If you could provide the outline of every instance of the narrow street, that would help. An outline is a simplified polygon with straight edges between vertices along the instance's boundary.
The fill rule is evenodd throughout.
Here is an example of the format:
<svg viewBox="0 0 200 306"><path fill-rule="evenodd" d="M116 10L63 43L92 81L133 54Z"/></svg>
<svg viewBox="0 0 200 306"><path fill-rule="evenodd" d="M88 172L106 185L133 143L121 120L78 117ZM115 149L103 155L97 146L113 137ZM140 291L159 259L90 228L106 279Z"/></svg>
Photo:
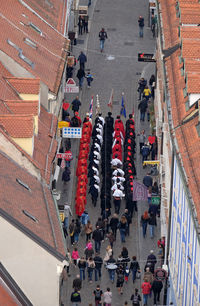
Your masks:
<svg viewBox="0 0 200 306"><path fill-rule="evenodd" d="M80 113L82 120L88 111L91 97L94 96L93 120L95 118L96 96L98 93L102 114L105 118L109 109L107 105L112 89L114 90L113 114L114 120L120 112L121 106L121 93L124 92L127 116L134 111L135 115L135 121L136 135L144 128L147 136L152 135L148 121L140 122L138 107L138 95L137 91L138 83L138 79L142 76L149 81L151 74L155 74L155 67L154 63L142 63L137 61L137 56L138 52L154 53L155 49L155 40L148 25L148 1L142 0L138 2L129 0L123 1L118 0L112 1L103 1L92 0L92 4L89 9L89 33L78 37L78 44L73 47L73 53L77 58L81 50L87 55L86 69L90 69L94 77L91 88L88 90L85 79L82 92L80 92L79 97L82 103ZM113 294L112 306L123 306L125 301L130 302L130 298L135 288L138 288L141 295L141 283L146 259L152 249L157 257L158 252L157 241L160 237L160 220L157 218L158 225L155 231L155 235L154 239L150 239L149 228L147 230L147 237L143 239L140 224L140 219L143 212L148 208L148 204L144 202L138 202L138 213L134 215L130 229L130 236L127 237L125 245L128 249L130 258L135 255L139 262L142 273L141 280L137 280L133 286L130 274L128 284L124 284L124 292L122 296L117 293L116 282L112 284L109 279L107 270L102 266L102 277L101 281L90 283L86 280L82 282L81 297L83 306L94 305L94 297L92 293L98 283L104 292L109 286ZM71 205L73 212L73 216L75 219L74 202L74 197L76 185L75 167L77 160L79 140L72 140L72 150L74 158L71 164L71 179L69 183L63 187L60 174L57 190L61 191L61 197L58 203L63 204L68 201ZM65 306L70 305L70 298L72 290L72 282L76 275L79 274L79 269L71 265L70 270L71 275L65 283L62 294L62 301ZM139 153L139 141L136 137L137 143L135 161L137 172L137 179L140 183L148 171L148 167L143 170L142 163L142 159ZM90 196L88 196L87 203L87 208L93 227L100 215L99 199L96 208L93 207ZM108 38L105 43L104 53L100 53L98 34L103 26L107 32ZM138 19L140 15L144 16L145 21L144 34L144 38L139 38ZM116 259L121 251L122 245L118 232L116 241L114 244L114 258ZM84 255L85 241L85 236L80 236L78 246L79 256ZM106 246L109 244L107 240L102 244L101 251L101 257L104 258ZM73 248L70 246L69 237L67 237L67 245L71 252ZM70 102L74 99L75 95L71 94L68 98ZM76 76L78 64L74 73L74 79L78 83ZM87 0L82 0L80 5L87 5ZM153 297L148 301L148 305L153 305ZM124 212L125 204L123 202L120 213Z"/></svg>

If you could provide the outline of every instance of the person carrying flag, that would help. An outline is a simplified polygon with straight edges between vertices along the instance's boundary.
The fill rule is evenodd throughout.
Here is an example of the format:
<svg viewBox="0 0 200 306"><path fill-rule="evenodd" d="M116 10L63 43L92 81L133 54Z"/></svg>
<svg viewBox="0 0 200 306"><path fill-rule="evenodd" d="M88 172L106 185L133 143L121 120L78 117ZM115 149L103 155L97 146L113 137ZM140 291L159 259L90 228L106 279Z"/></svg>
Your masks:
<svg viewBox="0 0 200 306"><path fill-rule="evenodd" d="M121 108L120 115L123 115L125 119L126 117L126 111L124 97L124 93L122 93L122 95Z"/></svg>

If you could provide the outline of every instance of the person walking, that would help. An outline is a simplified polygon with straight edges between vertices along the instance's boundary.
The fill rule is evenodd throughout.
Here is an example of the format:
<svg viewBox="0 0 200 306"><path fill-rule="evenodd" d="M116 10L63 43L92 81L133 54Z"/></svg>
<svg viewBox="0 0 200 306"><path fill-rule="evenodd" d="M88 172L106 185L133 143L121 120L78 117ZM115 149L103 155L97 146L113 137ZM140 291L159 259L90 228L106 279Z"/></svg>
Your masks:
<svg viewBox="0 0 200 306"><path fill-rule="evenodd" d="M91 239L91 236L93 229L91 222L88 220L87 224L85 226L86 240L86 242L89 242L87 241Z"/></svg>
<svg viewBox="0 0 200 306"><path fill-rule="evenodd" d="M88 240L86 247L84 252L86 257L86 260L94 255L94 252L92 244L90 240Z"/></svg>
<svg viewBox="0 0 200 306"><path fill-rule="evenodd" d="M98 284L96 288L93 292L93 293L95 297L95 306L99 306L102 305L101 302L101 298L103 294L103 291L101 290L99 285Z"/></svg>
<svg viewBox="0 0 200 306"><path fill-rule="evenodd" d="M135 293L133 294L132 295L130 300L132 301L132 305L137 306L139 306L140 305L141 297L139 293L138 294L138 290L139 289L135 288Z"/></svg>
<svg viewBox="0 0 200 306"><path fill-rule="evenodd" d="M87 261L87 265L88 279L89 282L92 283L92 280L93 272L95 268L95 263L92 257L90 257Z"/></svg>
<svg viewBox="0 0 200 306"><path fill-rule="evenodd" d="M141 15L138 20L139 30L139 37L143 37L143 33L144 23L144 19Z"/></svg>
<svg viewBox="0 0 200 306"><path fill-rule="evenodd" d="M148 107L148 102L146 98L142 98L144 99L139 103L138 108L140 111L140 121L143 121L144 123L145 119L145 114Z"/></svg>
<svg viewBox="0 0 200 306"><path fill-rule="evenodd" d="M77 77L79 81L79 86L81 90L82 88L85 75L85 71L81 68L80 68L77 73Z"/></svg>
<svg viewBox="0 0 200 306"><path fill-rule="evenodd" d="M106 267L108 271L110 280L113 282L111 283L114 283L115 275L115 271L117 268L116 260L113 258L113 255L111 255L109 260L107 261L107 265Z"/></svg>
<svg viewBox="0 0 200 306"><path fill-rule="evenodd" d="M160 298L160 294L163 287L162 281L160 281L156 279L155 278L152 284L151 290L153 291L154 297L154 303L156 306L157 302L159 302Z"/></svg>
<svg viewBox="0 0 200 306"><path fill-rule="evenodd" d="M80 69L81 67L84 71L85 69L85 63L87 62L87 58L83 51L82 50L78 58L78 60L80 65Z"/></svg>
<svg viewBox="0 0 200 306"><path fill-rule="evenodd" d="M77 276L76 274L76 277L73 281L72 287L74 290L79 292L81 290L82 286L82 282L80 278L80 277L79 273Z"/></svg>
<svg viewBox="0 0 200 306"><path fill-rule="evenodd" d="M106 249L106 253L104 259L103 258L104 265L106 265L108 260L110 259L110 257L113 253L113 251L111 245L108 245Z"/></svg>
<svg viewBox="0 0 200 306"><path fill-rule="evenodd" d="M122 216L119 223L119 227L118 225L119 229L121 238L121 242L123 243L125 242L125 238L128 225L127 220L125 216Z"/></svg>
<svg viewBox="0 0 200 306"><path fill-rule="evenodd" d="M118 267L116 271L117 275L117 280L116 287L118 288L118 292L121 294L123 294L122 287L123 289L124 279L124 271L123 266L119 266L119 269Z"/></svg>
<svg viewBox="0 0 200 306"><path fill-rule="evenodd" d="M140 267L136 257L137 256L133 256L132 259L130 266L130 270L132 271L132 280L134 284L135 281L137 272L140 272Z"/></svg>
<svg viewBox="0 0 200 306"><path fill-rule="evenodd" d="M146 85L143 92L143 96L145 99L146 97L147 103L150 98L151 96L151 91L147 85Z"/></svg>
<svg viewBox="0 0 200 306"><path fill-rule="evenodd" d="M64 209L64 227L66 231L68 230L69 218L69 216L72 216L72 212L70 206L66 203L65 202Z"/></svg>
<svg viewBox="0 0 200 306"><path fill-rule="evenodd" d="M110 221L110 227L115 238L116 240L116 235L118 227L119 221L118 215L116 214L114 214Z"/></svg>
<svg viewBox="0 0 200 306"><path fill-rule="evenodd" d="M147 304L148 297L151 291L151 284L146 280L148 279L144 279L144 281L141 286L143 295L143 299L144 305L148 305Z"/></svg>
<svg viewBox="0 0 200 306"><path fill-rule="evenodd" d="M77 218L75 222L74 235L74 242L77 244L79 240L79 236L81 231L81 225L78 219Z"/></svg>
<svg viewBox="0 0 200 306"><path fill-rule="evenodd" d="M85 273L86 265L86 261L84 257L81 257L81 258L78 263L78 265L80 272L80 278L81 280L85 280Z"/></svg>
<svg viewBox="0 0 200 306"><path fill-rule="evenodd" d="M152 264L152 271L150 272L154 273L155 266L157 262L157 259L155 255L154 256L154 251L152 250L151 249L150 253L147 258L147 262Z"/></svg>
<svg viewBox="0 0 200 306"><path fill-rule="evenodd" d="M143 215L141 217L141 221L140 221L141 223L143 235L143 239L144 238L146 237L146 233L149 220L150 219L147 211L145 211Z"/></svg>
<svg viewBox="0 0 200 306"><path fill-rule="evenodd" d="M84 23L83 16L79 16L78 27L79 31L79 35L82 35L83 33L83 29Z"/></svg>
<svg viewBox="0 0 200 306"><path fill-rule="evenodd" d="M149 221L150 233L150 237L153 238L154 238L154 232L155 226L157 226L156 216L152 211L150 214Z"/></svg>
<svg viewBox="0 0 200 306"><path fill-rule="evenodd" d="M106 39L108 38L107 35L107 34L104 28L103 27L99 33L100 45L100 51L103 52L104 48L104 44Z"/></svg>
<svg viewBox="0 0 200 306"><path fill-rule="evenodd" d="M102 232L97 224L96 229L93 233L92 238L95 242L95 251L96 253L100 253L101 244L102 238Z"/></svg>
<svg viewBox="0 0 200 306"><path fill-rule="evenodd" d="M73 218L69 226L69 233L71 241L71 245L75 244L74 243L74 233L75 225L75 221Z"/></svg>
<svg viewBox="0 0 200 306"><path fill-rule="evenodd" d="M139 139L140 153L141 155L142 151L142 146L143 148L145 141L146 143L146 136L144 128L140 133L139 135L138 133Z"/></svg>
<svg viewBox="0 0 200 306"><path fill-rule="evenodd" d="M81 303L81 298L80 293L76 290L72 292L71 297L72 306L79 306Z"/></svg>
<svg viewBox="0 0 200 306"><path fill-rule="evenodd" d="M104 306L111 306L112 300L112 292L111 292L109 287L106 289L108 290L103 293L104 302Z"/></svg>
<svg viewBox="0 0 200 306"><path fill-rule="evenodd" d="M145 143L144 146L143 146L141 151L142 155L142 163L147 160L150 153L150 149L147 143Z"/></svg>
<svg viewBox="0 0 200 306"><path fill-rule="evenodd" d="M87 14L85 17L84 15L84 20L83 27L84 33L88 33L88 27L89 17Z"/></svg>
<svg viewBox="0 0 200 306"><path fill-rule="evenodd" d="M90 69L87 73L86 77L87 83L87 87L90 88L91 88L91 82L93 81L93 77L91 73L90 74Z"/></svg>
<svg viewBox="0 0 200 306"><path fill-rule="evenodd" d="M77 264L77 262L80 257L78 252L77 248L73 248L75 249L72 251L72 256L71 256L73 260L75 267Z"/></svg>
<svg viewBox="0 0 200 306"><path fill-rule="evenodd" d="M95 271L94 269L95 273L95 281L98 281L98 277L100 281L101 279L101 270L103 262L102 258L100 257L99 253L96 253L94 258L95 266Z"/></svg>
<svg viewBox="0 0 200 306"><path fill-rule="evenodd" d="M72 109L75 115L75 112L78 112L79 110L80 105L81 107L81 101L80 101L78 96L76 96L76 98L72 101L71 106L72 104Z"/></svg>

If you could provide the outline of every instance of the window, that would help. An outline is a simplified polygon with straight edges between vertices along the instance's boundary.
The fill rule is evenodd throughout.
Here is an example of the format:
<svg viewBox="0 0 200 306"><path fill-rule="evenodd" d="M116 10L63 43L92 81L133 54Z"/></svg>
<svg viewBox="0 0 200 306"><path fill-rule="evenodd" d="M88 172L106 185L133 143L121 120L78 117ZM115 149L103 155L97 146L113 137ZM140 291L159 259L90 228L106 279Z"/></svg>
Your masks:
<svg viewBox="0 0 200 306"><path fill-rule="evenodd" d="M26 44L34 49L37 49L37 47L36 43L31 40L32 39L26 38L25 37L24 41Z"/></svg>
<svg viewBox="0 0 200 306"><path fill-rule="evenodd" d="M187 88L184 88L183 91L184 99L187 95Z"/></svg>
<svg viewBox="0 0 200 306"><path fill-rule="evenodd" d="M7 43L11 46L15 48L15 49L19 51L20 50L21 50L18 46L9 39L7 39Z"/></svg>
<svg viewBox="0 0 200 306"><path fill-rule="evenodd" d="M25 188L30 191L31 190L28 185L24 183L24 182L17 178L16 179L16 180L19 184Z"/></svg>
<svg viewBox="0 0 200 306"><path fill-rule="evenodd" d="M34 63L28 58L23 54L22 50L20 50L18 55L20 59L21 59L25 62L30 66L33 68L34 68Z"/></svg>
<svg viewBox="0 0 200 306"><path fill-rule="evenodd" d="M29 26L38 33L42 36L42 32L37 26L32 23L29 23Z"/></svg>
<svg viewBox="0 0 200 306"><path fill-rule="evenodd" d="M39 222L38 221L35 217L25 210L22 210L22 211L24 214L35 222Z"/></svg>

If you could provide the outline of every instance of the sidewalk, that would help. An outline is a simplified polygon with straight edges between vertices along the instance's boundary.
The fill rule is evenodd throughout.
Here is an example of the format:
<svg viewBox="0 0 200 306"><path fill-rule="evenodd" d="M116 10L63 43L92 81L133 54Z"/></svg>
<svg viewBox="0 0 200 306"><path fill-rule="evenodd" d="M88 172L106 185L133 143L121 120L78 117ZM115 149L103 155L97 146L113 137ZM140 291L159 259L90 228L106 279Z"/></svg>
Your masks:
<svg viewBox="0 0 200 306"><path fill-rule="evenodd" d="M139 15L143 14L146 21L148 13L147 9L148 4L143 0L134 7L132 0L123 1L123 8L120 0L116 0L114 8L111 2L102 1L97 2L92 0L92 4L89 10L90 23L89 30L89 34L84 34L78 38L78 42L84 39L84 43L73 47L73 55L78 56L82 49L88 58L86 69L90 68L94 78L91 89L87 89L86 82L79 96L82 103L80 113L82 120L88 110L92 94L95 98L98 93L103 115L104 117L109 110L107 106L112 87L114 91L113 116L115 118L120 113L121 104L121 92L125 92L126 109L127 115L135 110L136 136L141 129L145 129L147 137L151 134L148 122L140 123L137 105L137 83L141 73L148 81L154 70L154 64L150 63L146 64L137 62L137 53L141 51L152 53L154 52L155 44L149 28L145 28L143 40L138 37L138 30L137 19ZM143 272L146 259L152 248L157 256L157 241L160 236L159 218L154 240L150 239L149 230L146 239L143 239L141 232L140 221L141 214L148 208L146 202L140 202L138 205L138 214L133 217L133 222L130 229L130 234L125 245L128 247L130 257L136 255L140 263L141 271ZM134 288L138 288L140 292L141 280L137 280L133 287L130 275L129 283L124 285L124 293L122 296L117 293L116 283L112 284L110 283L106 269L102 267L103 276L100 282L90 284L85 280L82 287L81 294L82 301L81 305L86 306L90 303L94 304L94 298L92 293L98 283L103 291L109 286L113 294L113 300L112 305L117 306L122 306L126 299L130 304L130 298ZM75 173L79 146L79 140L72 140L72 151L74 158L71 164L71 180L64 187L61 178L61 173L57 184L58 188L61 192L61 198L58 202L59 204L70 203L74 210L74 198L76 183ZM79 272L79 269L72 266L70 269L71 276L65 284L63 289L62 298L65 306L69 306L72 289L72 281ZM139 144L137 139L136 168L137 166L137 180L141 181L146 174L147 170L143 169L141 159L139 152ZM108 35L108 39L105 44L105 50L102 55L99 51L99 45L98 34L102 27L105 27ZM92 206L90 197L88 197L87 208L93 225L100 214L99 204L99 200L96 209ZM117 240L114 245L114 258L117 258L121 251L121 245L118 233ZM80 237L78 245L79 255L83 255L85 244L85 237ZM101 257L105 257L105 249L108 243L104 242L101 249ZM69 95L69 103L73 100L76 95ZM150 299L148 305L153 305L153 298ZM87 1L82 0L80 4L87 5ZM122 203L121 214L126 204ZM77 69L74 74L74 79L77 81L76 75ZM93 116L95 116L95 105L94 103ZM67 245L72 249L67 238Z"/></svg>

